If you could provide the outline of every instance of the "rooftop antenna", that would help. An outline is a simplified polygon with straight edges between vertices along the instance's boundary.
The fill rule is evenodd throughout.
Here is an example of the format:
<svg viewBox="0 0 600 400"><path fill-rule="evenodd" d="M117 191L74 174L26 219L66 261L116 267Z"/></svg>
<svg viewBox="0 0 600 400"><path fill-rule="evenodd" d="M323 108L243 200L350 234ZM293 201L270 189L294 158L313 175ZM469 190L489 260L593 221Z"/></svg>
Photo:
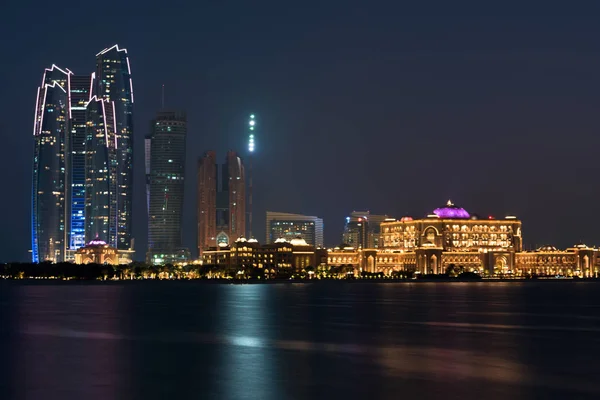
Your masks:
<svg viewBox="0 0 600 400"><path fill-rule="evenodd" d="M165 86L166 85L162 84L162 90L161 105L161 109L163 109L164 111L165 95Z"/></svg>
<svg viewBox="0 0 600 400"><path fill-rule="evenodd" d="M248 143L248 161L249 171L248 175L249 179L248 192L249 190L248 197L248 237L252 239L252 226L253 220L252 216L253 200L252 168L252 156L255 149L255 143L254 132L256 125L255 115L251 113L248 123L249 130Z"/></svg>

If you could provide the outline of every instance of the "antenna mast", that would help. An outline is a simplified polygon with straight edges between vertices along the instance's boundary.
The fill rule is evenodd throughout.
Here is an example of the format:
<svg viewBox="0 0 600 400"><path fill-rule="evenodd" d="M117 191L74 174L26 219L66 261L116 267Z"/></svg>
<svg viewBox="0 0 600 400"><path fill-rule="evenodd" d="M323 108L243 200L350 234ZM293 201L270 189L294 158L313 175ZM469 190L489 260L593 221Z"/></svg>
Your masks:
<svg viewBox="0 0 600 400"><path fill-rule="evenodd" d="M254 114L250 114L249 125L248 154L248 164L249 170L248 174L249 180L248 192L249 190L248 201L248 216L249 214L248 223L249 224L248 231L248 238L252 238L252 217L253 195L252 170L252 156L255 149L254 132L255 127L256 123Z"/></svg>

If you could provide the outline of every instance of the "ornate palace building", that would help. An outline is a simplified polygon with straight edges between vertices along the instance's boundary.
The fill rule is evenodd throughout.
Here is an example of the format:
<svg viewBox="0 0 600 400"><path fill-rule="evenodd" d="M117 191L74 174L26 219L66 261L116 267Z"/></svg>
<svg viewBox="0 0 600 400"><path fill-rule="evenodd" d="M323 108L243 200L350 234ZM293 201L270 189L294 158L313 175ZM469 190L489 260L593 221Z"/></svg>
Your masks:
<svg viewBox="0 0 600 400"><path fill-rule="evenodd" d="M521 222L514 217L510 216L503 219L481 219L448 201L447 206L435 209L433 213L422 219L414 219L406 216L398 221L383 222L381 226L382 250L381 255L385 263L393 267L404 269L414 268L417 272L425 274L443 274L450 265L460 265L469 269L486 271L491 274L498 272L508 273L515 266L515 253L522 252Z"/></svg>
<svg viewBox="0 0 600 400"><path fill-rule="evenodd" d="M551 246L546 246L534 251L523 251L523 245L521 221L512 215L499 219L491 217L484 219L472 214L448 201L446 206L435 209L432 214L420 219L409 217L381 223L381 240L379 249L356 249L350 248L329 250L327 262L331 266L341 266L352 267L357 271L378 272L389 274L395 271L413 271L419 274L442 274L451 269L500 276L562 276L597 277L600 271L600 260L597 249L581 244L565 250L558 250Z"/></svg>

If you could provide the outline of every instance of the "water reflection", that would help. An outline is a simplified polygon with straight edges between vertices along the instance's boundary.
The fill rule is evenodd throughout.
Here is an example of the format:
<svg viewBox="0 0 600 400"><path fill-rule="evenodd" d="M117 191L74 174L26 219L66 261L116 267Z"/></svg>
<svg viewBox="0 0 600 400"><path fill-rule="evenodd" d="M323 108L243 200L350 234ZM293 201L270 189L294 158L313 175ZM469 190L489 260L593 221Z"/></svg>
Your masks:
<svg viewBox="0 0 600 400"><path fill-rule="evenodd" d="M280 390L278 386L280 381L276 364L275 353L269 343L269 333L273 331L273 325L270 319L272 315L270 304L269 288L263 285L257 286L244 285L223 287L220 299L218 319L218 330L226 340L227 346L220 351L219 366L223 371L222 380L222 386L225 390L225 398L234 399L247 398L249 394L254 398L267 399L276 398Z"/></svg>
<svg viewBox="0 0 600 400"><path fill-rule="evenodd" d="M80 398L96 399L119 398L117 391L120 385L120 369L127 369L127 365L116 363L123 348L119 333L120 328L116 317L118 313L117 307L122 288L114 286L95 287L89 292L85 286L69 288L64 286L26 285L18 288L15 294L14 303L17 307L16 329L19 334L16 344L15 388L19 398L35 400L63 394Z"/></svg>
<svg viewBox="0 0 600 400"><path fill-rule="evenodd" d="M193 283L143 283L120 284L14 285L0 292L1 398L46 399L163 399L229 399L378 398L434 398L455 399L599 398L600 386L596 378L600 370L599 320L596 311L600 305L600 286L561 284L561 297L556 297L557 285L409 284L212 285Z"/></svg>

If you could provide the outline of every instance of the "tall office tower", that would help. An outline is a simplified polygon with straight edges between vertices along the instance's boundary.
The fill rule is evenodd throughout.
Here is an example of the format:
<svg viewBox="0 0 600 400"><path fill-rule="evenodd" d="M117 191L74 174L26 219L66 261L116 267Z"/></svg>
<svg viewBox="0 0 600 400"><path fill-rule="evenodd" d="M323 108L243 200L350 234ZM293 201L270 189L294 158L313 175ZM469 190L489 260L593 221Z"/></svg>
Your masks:
<svg viewBox="0 0 600 400"><path fill-rule="evenodd" d="M187 127L186 115L182 112L172 112L160 111L152 122L151 135L146 138L146 164L148 169L147 182L149 204L148 213L148 256L150 260L156 258L173 260L172 255L181 250L182 221L184 192L185 158ZM159 253L168 255L167 256L153 257Z"/></svg>
<svg viewBox="0 0 600 400"><path fill-rule="evenodd" d="M229 206L229 237L232 241L245 236L246 232L246 185L245 170L241 159L236 152L230 151L227 153L226 164L228 182ZM225 187L225 178L222 186Z"/></svg>
<svg viewBox="0 0 600 400"><path fill-rule="evenodd" d="M117 172L117 156L115 147L117 139L114 103L104 99L99 99L94 95L88 104L87 109L86 149L85 164L85 234L86 242L93 240L101 240L116 248L117 242L117 216L116 212L117 194L116 176Z"/></svg>
<svg viewBox="0 0 600 400"><path fill-rule="evenodd" d="M197 209L198 245L199 254L201 255L203 250L207 248L216 246L216 221L217 213L216 209L217 183L217 168L216 155L214 151L209 151L200 159L198 165L197 186L198 190Z"/></svg>
<svg viewBox="0 0 600 400"><path fill-rule="evenodd" d="M316 247L323 247L324 243L323 228L323 219L315 216L311 216L296 214L266 211L266 226L267 232L266 243L270 244L281 238L285 239L289 241L295 238L300 237L306 241L307 243Z"/></svg>
<svg viewBox="0 0 600 400"><path fill-rule="evenodd" d="M198 246L200 254L206 249L221 244L228 244L245 235L246 200L245 193L245 174L243 162L236 152L232 151L227 152L226 162L220 166L217 165L215 151L208 151L199 162L198 177Z"/></svg>
<svg viewBox="0 0 600 400"><path fill-rule="evenodd" d="M67 214L70 218L67 231L69 237L68 248L73 251L85 245L85 183L86 137L87 105L91 96L91 84L92 80L90 75L86 76L72 75L71 79L70 92L71 119L70 128L70 154L67 158L67 165L66 172L68 185L71 187L70 196L67 200L68 212Z"/></svg>
<svg viewBox="0 0 600 400"><path fill-rule="evenodd" d="M64 260L67 242L66 217L66 200L68 193L65 172L66 164L65 157L69 149L68 123L70 115L69 93L72 73L68 70L64 70L54 65L49 69L45 69L41 85L38 89L34 120L34 155L32 197L32 262L49 261L60 262Z"/></svg>
<svg viewBox="0 0 600 400"><path fill-rule="evenodd" d="M128 250L133 248L132 229L133 166L133 105L134 101L130 65L126 48L121 50L117 44L102 51L96 55L96 72L93 95L99 100L105 100L105 108L113 108L115 131L114 144L115 156L114 174L116 191L110 194L116 202L116 208L109 213L116 218L116 228L114 232L116 236L116 247L120 250Z"/></svg>
<svg viewBox="0 0 600 400"><path fill-rule="evenodd" d="M385 215L371 215L369 211L353 211L349 217L347 217L342 238L343 243L356 248L377 248L379 245L380 229L380 224L386 220L389 217Z"/></svg>

